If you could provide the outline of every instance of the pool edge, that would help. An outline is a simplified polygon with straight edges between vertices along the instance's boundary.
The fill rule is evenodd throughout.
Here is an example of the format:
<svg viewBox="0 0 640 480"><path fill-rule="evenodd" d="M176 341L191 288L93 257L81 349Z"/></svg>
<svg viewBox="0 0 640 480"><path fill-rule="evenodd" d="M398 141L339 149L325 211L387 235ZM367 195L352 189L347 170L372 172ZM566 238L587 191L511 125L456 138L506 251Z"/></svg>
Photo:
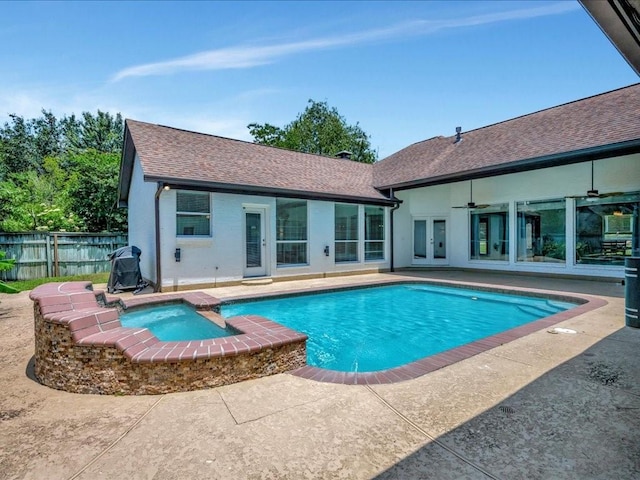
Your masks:
<svg viewBox="0 0 640 480"><path fill-rule="evenodd" d="M483 291L545 298L576 303L575 307L475 341L390 369L368 372L346 372L320 368L309 365L287 372L292 375L320 382L350 385L375 385L395 383L414 379L493 349L583 314L602 307L608 304L606 300L591 295L569 292L559 292L519 287L495 287L473 283L423 279L413 279L409 280L382 280L365 285L354 286L347 289L364 288L387 285L395 285L411 283L424 283L432 285L462 288L471 288ZM313 293L322 293L328 291L347 290L331 287L327 289L318 289ZM308 290L296 293L296 295L312 292ZM223 300L221 305L228 303ZM287 295L276 295L280 297Z"/></svg>

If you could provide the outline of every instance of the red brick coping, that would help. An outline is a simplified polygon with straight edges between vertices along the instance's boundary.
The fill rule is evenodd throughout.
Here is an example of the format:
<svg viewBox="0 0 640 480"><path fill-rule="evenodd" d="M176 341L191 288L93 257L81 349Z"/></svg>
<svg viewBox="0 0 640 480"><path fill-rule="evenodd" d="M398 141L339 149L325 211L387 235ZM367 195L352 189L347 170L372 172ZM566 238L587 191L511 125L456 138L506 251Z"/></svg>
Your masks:
<svg viewBox="0 0 640 480"><path fill-rule="evenodd" d="M73 282L62 284L49 284L36 288L30 295L45 320L67 326L78 345L114 345L134 364L163 364L218 357L228 357L301 342L305 346L306 336L262 317L249 315L226 319L228 324L241 331L243 335L191 342L161 342L147 330L126 328L120 325L117 308L107 309L99 304L117 306L120 301L128 308L144 305L183 301L199 309L219 308L221 301L201 292L191 292L154 296L138 297L126 300L91 291L91 283ZM341 372L306 365L306 349L302 350L305 358L287 369L272 372L286 371L297 376L317 381L352 385L393 383L413 379L582 314L608 304L604 299L581 294L559 295L527 289L488 288L483 286L443 282L425 281L421 283L550 298L562 301L580 303L576 307L530 323L391 369L373 372ZM363 286L377 286L406 283L406 281L382 281ZM273 297L312 293L309 289L285 294L267 295ZM38 348L36 344L36 373L38 377ZM167 391L183 391L194 388L175 388ZM261 298L266 296L249 296L238 300ZM141 393L160 393L152 389ZM206 384L203 388L216 385ZM331 288L322 291L339 290Z"/></svg>
<svg viewBox="0 0 640 480"><path fill-rule="evenodd" d="M193 341L164 342L157 339L148 329L123 327L119 320L119 309L137 306L182 301L200 310L210 310L220 305L219 299L200 292L191 292L149 297L138 297L124 301L114 296L107 296L101 291L93 291L91 282L47 283L34 289L29 296L34 302L36 343L35 366L36 375L42 383L56 388L83 393L159 393L190 390L220 385L294 369L306 364L306 344L307 336L262 317L253 314L226 319L227 324L239 331L240 335ZM113 381L111 386L105 386L104 377L115 374L107 372L109 363L122 368L118 356L124 357L131 364L160 364L189 362L193 365L227 357L242 357L238 372L226 362L218 378L206 378L216 375L216 369L207 364L207 372L193 372L199 368L190 368L190 372L178 372L174 377L164 369L162 376L144 370L144 376L152 385L124 385L141 374L125 374L126 378ZM67 383L64 375L89 379L100 377L100 386L82 385L82 378L73 378ZM81 348L103 347L118 350L105 359L100 357L102 353ZM257 365L252 357L265 352L265 365ZM52 325L63 326L65 331L52 333ZM180 385L180 377L194 380L186 385ZM279 350L283 350L286 358L274 358ZM87 370L83 373L74 372L75 367ZM74 358L65 358L66 353Z"/></svg>
<svg viewBox="0 0 640 480"><path fill-rule="evenodd" d="M560 301L579 303L576 307L555 314L485 338L394 368L375 372L344 372L319 368L307 365L289 373L304 378L322 382L345 384L366 385L385 384L398 382L413 379L458 362L530 334L544 329L607 304L604 299L580 294L562 295L551 295L546 293L527 290L479 287L475 285L454 284L443 282L423 282L433 285L467 288L513 294L552 297Z"/></svg>

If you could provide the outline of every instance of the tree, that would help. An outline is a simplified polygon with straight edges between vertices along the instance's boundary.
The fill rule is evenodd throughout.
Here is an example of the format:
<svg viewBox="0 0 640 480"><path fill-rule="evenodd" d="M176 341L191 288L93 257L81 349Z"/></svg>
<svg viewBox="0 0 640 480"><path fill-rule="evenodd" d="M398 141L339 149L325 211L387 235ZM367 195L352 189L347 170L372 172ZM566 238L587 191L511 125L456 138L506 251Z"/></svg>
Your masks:
<svg viewBox="0 0 640 480"><path fill-rule="evenodd" d="M93 150L85 150L85 151L70 155L69 160L73 173L68 185L71 210L81 218L87 230L92 232L109 231L127 231L127 220L126 211L117 207L117 195L120 157L119 153L106 153Z"/></svg>
<svg viewBox="0 0 640 480"><path fill-rule="evenodd" d="M77 120L75 115L62 120L62 128L65 134L65 138L67 143L72 150L86 150L90 149L98 152L109 153L119 153L121 149L124 129L124 124L120 113L113 116L109 113L98 110L95 116L88 112L82 112L82 120Z"/></svg>
<svg viewBox="0 0 640 480"><path fill-rule="evenodd" d="M21 116L13 114L0 130L0 180L5 179L9 174L34 170L41 174L43 170L43 162L46 157L63 157L69 153L91 149L105 153L120 153L124 128L124 123L120 114L113 115L98 110L96 115L84 111L80 120L74 115L58 120L51 112L43 109L41 117L26 120Z"/></svg>
<svg viewBox="0 0 640 480"><path fill-rule="evenodd" d="M341 116L335 107L329 107L327 102L317 102L310 99L306 108L294 121L282 128L267 123L263 124L251 123L248 127L255 143L294 150L306 153L310 153L328 156L333 156L342 151L351 151L351 159L363 163L373 163L377 157L376 152L371 148L369 137L358 124L352 125L347 124L345 118Z"/></svg>
<svg viewBox="0 0 640 480"><path fill-rule="evenodd" d="M82 227L82 220L71 211L66 185L67 181L67 175L61 168L56 157L47 157L43 163L43 173L39 174L34 170L11 174L8 179L0 183L0 231L14 232L19 231L79 231Z"/></svg>
<svg viewBox="0 0 640 480"><path fill-rule="evenodd" d="M120 114L113 115L99 110L94 114L84 111L80 117L73 115L58 120L51 112L43 110L40 118L26 119L17 115L10 115L10 121L0 128L0 231L48 230L71 231L101 231L113 229L126 231L126 213L116 209L117 193L117 182L124 124Z"/></svg>
<svg viewBox="0 0 640 480"><path fill-rule="evenodd" d="M5 123L4 126L0 131L0 169L1 179L6 177L9 173L24 172L33 169L39 170L40 164L30 121L25 121L23 117L16 115L10 115L11 123Z"/></svg>

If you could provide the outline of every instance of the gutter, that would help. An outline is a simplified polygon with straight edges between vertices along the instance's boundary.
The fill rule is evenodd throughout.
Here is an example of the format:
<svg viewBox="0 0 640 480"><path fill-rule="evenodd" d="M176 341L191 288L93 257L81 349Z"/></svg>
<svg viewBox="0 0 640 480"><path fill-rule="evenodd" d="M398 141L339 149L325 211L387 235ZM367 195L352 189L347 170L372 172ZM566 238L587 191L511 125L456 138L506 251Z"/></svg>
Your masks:
<svg viewBox="0 0 640 480"><path fill-rule="evenodd" d="M154 287L154 292L161 292L161 287L162 276L161 273L161 259L160 250L161 246L160 237L160 221L159 202L160 196L165 186L163 182L158 182L158 187L155 194L155 202L154 206L155 214L155 239L156 261L156 281Z"/></svg>
<svg viewBox="0 0 640 480"><path fill-rule="evenodd" d="M393 187L390 190L390 198L395 204L390 210L390 270L393 274L394 270L395 272L394 265L394 211L398 209L403 201L396 198L394 194Z"/></svg>
<svg viewBox="0 0 640 480"><path fill-rule="evenodd" d="M346 195L334 193L321 193L309 191L294 190L274 187L266 187L251 185L227 184L223 183L198 180L164 177L153 175L144 175L144 181L149 182L160 182L173 188L177 189L181 188L196 191L200 191L250 195L289 198L297 198L310 200L331 201L335 201L343 203L350 203L385 206L391 206L394 202L386 197L382 194L378 197L370 196L350 195Z"/></svg>

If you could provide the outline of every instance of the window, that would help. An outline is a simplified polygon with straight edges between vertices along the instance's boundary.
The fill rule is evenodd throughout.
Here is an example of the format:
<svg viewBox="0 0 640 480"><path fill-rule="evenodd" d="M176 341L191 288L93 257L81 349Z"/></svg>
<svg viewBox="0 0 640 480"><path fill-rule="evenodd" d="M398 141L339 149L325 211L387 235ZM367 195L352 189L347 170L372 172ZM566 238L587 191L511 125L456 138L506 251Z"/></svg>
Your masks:
<svg viewBox="0 0 640 480"><path fill-rule="evenodd" d="M364 246L365 256L365 261L374 260L384 260L384 207L364 206L365 224L365 242Z"/></svg>
<svg viewBox="0 0 640 480"><path fill-rule="evenodd" d="M335 204L335 263L348 262L358 262L358 205L342 204Z"/></svg>
<svg viewBox="0 0 640 480"><path fill-rule="evenodd" d="M640 232L634 231L634 215L640 214L640 194L632 193L600 198L586 198L576 200L576 246L575 259L577 264L620 265L624 265L625 257L632 256L633 235L640 235Z"/></svg>
<svg viewBox="0 0 640 480"><path fill-rule="evenodd" d="M307 242L308 238L307 215L307 202L303 200L276 199L276 232L277 266L307 264Z"/></svg>
<svg viewBox="0 0 640 480"><path fill-rule="evenodd" d="M566 256L566 200L557 200L530 202L518 202L516 206L517 212L517 262L547 262L564 263Z"/></svg>
<svg viewBox="0 0 640 480"><path fill-rule="evenodd" d="M499 204L480 209L474 209L470 211L470 237L471 241L470 250L470 258L473 260L508 260L509 250L508 240L509 236L508 229L508 204Z"/></svg>
<svg viewBox="0 0 640 480"><path fill-rule="evenodd" d="M210 205L210 194L205 192L199 192L177 191L176 194L177 203L176 208L177 213L176 224L176 234L179 236L210 236L211 232L210 227L210 220L211 216Z"/></svg>

